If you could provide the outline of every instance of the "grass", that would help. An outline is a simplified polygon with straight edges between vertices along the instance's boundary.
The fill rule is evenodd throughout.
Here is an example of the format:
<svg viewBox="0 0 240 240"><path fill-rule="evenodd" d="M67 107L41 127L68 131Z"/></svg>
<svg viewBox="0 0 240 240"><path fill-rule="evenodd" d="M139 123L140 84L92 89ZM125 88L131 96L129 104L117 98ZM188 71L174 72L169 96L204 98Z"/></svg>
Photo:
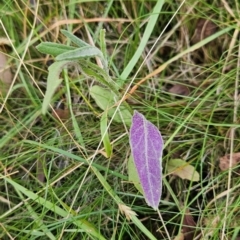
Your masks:
<svg viewBox="0 0 240 240"><path fill-rule="evenodd" d="M238 98L240 60L238 1L228 3L224 0L211 2L187 0L182 2L176 1L165 1L163 5L160 1L58 1L53 4L49 1L8 1L0 4L0 33L1 52L7 57L12 74L10 83L3 79L6 91L1 86L0 109L1 113L0 136L0 239L170 239L177 239L183 230L186 239L236 239L240 238L239 227L239 174L236 155L240 147L239 139ZM103 146L100 122L101 110L89 94L89 89L94 85L100 85L95 80L78 71L69 70L54 96L53 105L60 119L50 109L46 115L41 114L42 103L46 87L48 68L54 61L52 57L38 52L36 46L44 41L69 44L65 36L59 30L65 29L73 33L85 42L100 46L99 34L102 28L106 29L106 48L109 61L110 74L119 87L120 97L127 102L132 110L136 109L159 128L165 141L163 160L163 172L164 176L162 197L158 213L147 206L143 197L128 180L127 164L130 153L128 137L129 126L112 120L108 132L114 154L108 159ZM167 172L167 164L172 159L181 159L190 163L200 175L200 182L192 182ZM219 167L219 162L225 154L230 154L228 167L223 172Z"/></svg>

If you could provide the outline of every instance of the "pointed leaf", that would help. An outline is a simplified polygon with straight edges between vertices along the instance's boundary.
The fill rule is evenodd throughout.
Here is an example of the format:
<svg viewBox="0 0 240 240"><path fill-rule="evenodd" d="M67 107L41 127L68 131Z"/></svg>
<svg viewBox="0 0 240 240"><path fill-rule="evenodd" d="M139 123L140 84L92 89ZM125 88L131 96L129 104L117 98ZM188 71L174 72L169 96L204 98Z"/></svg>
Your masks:
<svg viewBox="0 0 240 240"><path fill-rule="evenodd" d="M199 174L191 164L190 166L187 162L180 159L172 159L168 162L167 169L168 173L176 175L183 179L186 179L192 181L199 181L200 177Z"/></svg>
<svg viewBox="0 0 240 240"><path fill-rule="evenodd" d="M105 29L101 29L100 32L100 48L102 52L105 59L107 59L107 50L105 36L106 31Z"/></svg>
<svg viewBox="0 0 240 240"><path fill-rule="evenodd" d="M56 57L57 62L58 61L67 60L79 59L80 58L93 57L98 56L103 58L103 54L102 53L98 48L91 46L86 46L72 50L69 51L61 54Z"/></svg>
<svg viewBox="0 0 240 240"><path fill-rule="evenodd" d="M152 207L153 209L157 209L160 201L162 189L162 166L161 166L163 146L163 140L161 134L158 129L141 114L135 110L132 121L132 125L130 131L130 144L133 157L134 161L143 190L145 199L148 205Z"/></svg>
<svg viewBox="0 0 240 240"><path fill-rule="evenodd" d="M105 111L102 115L100 123L101 135L101 136L103 140L104 148L106 152L107 157L110 157L112 154L112 148L107 128L108 123L107 119L108 121L107 115L107 111Z"/></svg>
<svg viewBox="0 0 240 240"><path fill-rule="evenodd" d="M112 107L115 103L114 99L115 95L110 91L99 86L96 85L90 88L90 93L91 97L95 100L97 104L101 109L105 111L107 109L108 114L111 118L112 117L116 109L116 107ZM121 105L118 112L115 114L114 119L117 122L123 122L130 127L132 115L128 109L123 105Z"/></svg>
<svg viewBox="0 0 240 240"><path fill-rule="evenodd" d="M84 73L88 76L93 78L100 83L107 87L118 96L119 94L118 89L116 84L113 80L107 73L104 69L101 68L97 65L83 59L81 61L81 65L80 67L83 73Z"/></svg>
<svg viewBox="0 0 240 240"><path fill-rule="evenodd" d="M56 43L48 42L43 42L36 46L37 50L42 53L47 54L49 54L55 57L56 56L66 52L69 51L76 49L75 47L65 45Z"/></svg>
<svg viewBox="0 0 240 240"><path fill-rule="evenodd" d="M133 183L137 190L142 194L144 194L142 187L140 183L140 181L137 171L132 155L131 155L128 160L128 177L130 178L128 178L131 183Z"/></svg>
<svg viewBox="0 0 240 240"><path fill-rule="evenodd" d="M72 63L71 61L63 61L59 62L56 62L54 63L48 68L49 72L47 80L47 88L42 107L42 113L45 114L46 114L48 107L51 101L51 99L54 93L60 84L61 84L62 80L59 76L63 68Z"/></svg>
<svg viewBox="0 0 240 240"><path fill-rule="evenodd" d="M91 46L89 44L83 41L68 31L66 30L61 30L62 33L74 43L79 47L87 46Z"/></svg>

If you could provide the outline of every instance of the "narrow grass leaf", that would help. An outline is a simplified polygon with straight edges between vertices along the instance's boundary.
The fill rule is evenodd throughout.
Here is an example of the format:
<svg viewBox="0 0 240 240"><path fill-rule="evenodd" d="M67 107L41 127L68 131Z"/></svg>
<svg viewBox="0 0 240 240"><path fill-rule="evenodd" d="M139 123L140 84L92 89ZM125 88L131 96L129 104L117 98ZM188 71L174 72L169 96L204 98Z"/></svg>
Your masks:
<svg viewBox="0 0 240 240"><path fill-rule="evenodd" d="M137 226L141 232L145 234L150 240L156 240L156 239L152 233L145 227L141 220L138 219L135 212L128 208L127 206L123 207L123 205L125 205L116 193L108 183L105 178L96 168L92 166L92 169L102 185L108 193L114 200L118 205L119 209L123 212L123 214ZM128 212L125 212L126 211Z"/></svg>
<svg viewBox="0 0 240 240"><path fill-rule="evenodd" d="M63 68L67 66L73 62L69 61L62 61L60 62L56 62L54 63L48 68L49 72L47 80L47 88L46 92L42 106L42 113L45 114L46 114L48 107L51 101L53 95L56 90L61 83L62 82L62 78L59 78L59 76Z"/></svg>
<svg viewBox="0 0 240 240"><path fill-rule="evenodd" d="M100 108L105 111L107 109L108 114L111 118L115 112L116 108L117 107L111 107L115 105L114 97L115 95L110 91L99 86L96 85L90 88L90 94ZM118 112L115 114L114 119L115 121L120 123L123 122L130 127L132 115L128 109L123 105L121 105Z"/></svg>
<svg viewBox="0 0 240 240"><path fill-rule="evenodd" d="M41 114L40 109L37 109L28 113L24 118L20 120L8 131L0 138L0 149L6 145L17 135L25 128L32 124Z"/></svg>
<svg viewBox="0 0 240 240"><path fill-rule="evenodd" d="M186 179L192 181L199 181L200 179L199 173L196 171L194 167L185 161L180 159L170 159L172 160L168 161L167 168L168 173L173 174L183 179Z"/></svg>
<svg viewBox="0 0 240 240"><path fill-rule="evenodd" d="M142 38L140 43L134 55L120 76L120 81L117 83L120 85L120 89L124 83L124 80L126 80L132 71L140 57L142 56L143 51L144 51L147 44L154 28L160 13L163 5L165 1L163 0L158 0L156 3L150 16Z"/></svg>
<svg viewBox="0 0 240 240"><path fill-rule="evenodd" d="M104 240L105 238L99 233L98 232L92 224L87 221L83 219L75 219L73 218L74 216L70 214L70 213L59 207L55 204L43 198L31 191L22 186L11 179L6 177L1 174L0 173L0 177L10 184L15 188L26 196L31 199L35 202L43 206L61 217L70 219L72 216L72 223L74 224L85 231L85 232L94 237L97 239L101 239ZM0 218L1 220L1 215Z"/></svg>
<svg viewBox="0 0 240 240"><path fill-rule="evenodd" d="M69 108L70 114L71 112L71 117L72 123L74 130L74 132L78 140L78 141L84 150L86 150L85 145L85 143L82 136L81 130L77 121L74 113L72 107L72 100L70 88L68 76L68 73L66 69L62 70L65 82L67 95L67 100Z"/></svg>
<svg viewBox="0 0 240 240"><path fill-rule="evenodd" d="M105 178L100 172L100 170L106 171L109 172L109 169L95 163L91 163L91 168L92 170L99 180L104 188L119 206L120 204L124 204L117 194L116 193L108 183ZM76 155L58 148L45 144L43 144L36 142L28 140L23 141L27 143L41 147L44 149L48 149L52 151L63 155L78 161L83 162L87 164L89 164L90 163L86 160ZM132 222L138 227L140 231L146 235L150 240L156 240L156 239L152 233L145 227L141 220L139 220L135 214L132 214L131 217ZM51 203L51 204L47 207L53 211L54 208L59 209L60 213L58 213L60 216L65 217L65 211L62 209L58 207L56 208L54 204ZM126 181L127 179L126 177L114 171L111 171L111 174L121 178L122 179ZM76 223L84 221L82 222L85 224L89 223L83 220L80 220ZM93 225L90 225L89 231L92 231L91 226ZM44 198L42 201L46 201ZM103 239L101 238L95 238L98 239ZM0 173L0 177L2 176ZM12 181L12 180L8 178L8 179ZM1 221L1 217L0 215L0 219ZM82 229L84 229L83 226ZM75 222L74 223L77 225Z"/></svg>
<svg viewBox="0 0 240 240"><path fill-rule="evenodd" d="M145 199L147 203L151 207L156 210L158 207L160 201L162 189L162 166L161 166L163 146L163 140L161 134L158 129L141 114L135 110L132 121L132 125L130 129L130 144L133 157L134 161L143 190Z"/></svg>
<svg viewBox="0 0 240 240"><path fill-rule="evenodd" d="M56 56L66 52L69 51L76 49L75 47L65 45L56 43L48 42L45 42L41 43L37 46L36 47L38 51L45 54L49 54L55 57Z"/></svg>
<svg viewBox="0 0 240 240"><path fill-rule="evenodd" d="M104 111L104 113L102 115L100 123L101 135L101 136L103 140L104 148L108 158L109 157L112 155L112 147L110 141L108 132L107 127L108 123L107 118L108 120L107 115L107 111Z"/></svg>
<svg viewBox="0 0 240 240"><path fill-rule="evenodd" d="M69 152L59 148L52 146L48 144L42 144L38 142L29 140L24 140L24 143L34 145L32 146L37 146L44 149L47 149L53 152L61 155L66 157L77 161L85 164L89 164L88 160L87 160ZM92 166L93 166L100 171L109 172L109 168L103 166L95 163L93 161ZM114 176L118 177L125 181L127 181L128 178L117 171L111 170L111 174Z"/></svg>
<svg viewBox="0 0 240 240"><path fill-rule="evenodd" d="M28 212L32 214L31 215L32 219L34 219L34 222L37 227L42 230L42 233L50 239L53 240L57 239L56 238L51 232L49 228L45 225L43 220L42 218L42 214L40 217L38 214L32 207L29 203L28 201L24 201L24 197L21 191L19 191L16 187L15 189L17 193L20 197L24 203L26 207ZM33 229L29 230L29 234L31 234L32 236L33 231L31 230Z"/></svg>

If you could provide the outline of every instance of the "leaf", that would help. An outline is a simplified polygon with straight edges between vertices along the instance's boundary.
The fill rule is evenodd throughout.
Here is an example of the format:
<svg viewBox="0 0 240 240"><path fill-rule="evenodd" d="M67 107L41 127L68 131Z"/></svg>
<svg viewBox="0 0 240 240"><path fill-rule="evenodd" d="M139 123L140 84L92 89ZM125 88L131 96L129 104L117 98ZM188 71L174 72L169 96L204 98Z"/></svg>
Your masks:
<svg viewBox="0 0 240 240"><path fill-rule="evenodd" d="M90 88L90 93L91 97L95 100L97 104L101 109L105 111L106 110L109 116L112 117L115 112L116 108L117 107L111 107L115 105L114 97L115 95L110 91L99 86L96 85ZM119 108L118 112L115 114L114 119L117 122L124 122L126 125L130 126L131 124L132 115L128 109L123 105L122 104Z"/></svg>
<svg viewBox="0 0 240 240"><path fill-rule="evenodd" d="M63 68L73 63L74 62L68 61L62 61L60 62L56 62L54 63L48 68L49 72L47 80L47 88L42 107L42 113L45 114L46 114L48 107L51 101L51 99L54 93L60 84L61 84L62 80L59 76Z"/></svg>
<svg viewBox="0 0 240 240"><path fill-rule="evenodd" d="M140 181L134 161L132 155L131 155L128 160L128 173L129 181L134 184L134 185L136 188L140 193L144 194L142 187L140 183Z"/></svg>
<svg viewBox="0 0 240 240"><path fill-rule="evenodd" d="M70 118L70 113L69 109L65 108L66 109L56 108L52 113L52 115L56 120L61 119L63 121L69 120Z"/></svg>
<svg viewBox="0 0 240 240"><path fill-rule="evenodd" d="M158 207L161 198L162 188L162 166L161 166L163 146L163 140L161 134L158 129L141 114L135 110L132 121L132 125L130 129L130 144L133 157L140 181L141 185L143 189L145 199L147 203L151 207L156 210Z"/></svg>
<svg viewBox="0 0 240 240"><path fill-rule="evenodd" d="M192 36L192 41L194 44L201 41L202 40L212 35L217 32L218 26L213 22L212 21L201 18L197 21L195 28L195 31L193 37Z"/></svg>
<svg viewBox="0 0 240 240"><path fill-rule="evenodd" d="M89 44L83 41L68 31L66 30L61 30L62 33L74 43L79 47L90 46Z"/></svg>
<svg viewBox="0 0 240 240"><path fill-rule="evenodd" d="M168 173L173 174L183 179L186 179L192 181L199 181L200 177L199 174L191 164L190 166L187 162L180 159L173 159L168 162L167 169Z"/></svg>
<svg viewBox="0 0 240 240"><path fill-rule="evenodd" d="M106 57L105 50L107 49L103 49L104 51L104 53L96 47L92 46L89 44L83 41L71 33L65 30L61 30L62 33L67 37L80 48L78 48L79 51L67 54L64 56L59 57L57 60L65 60L69 59L70 60L82 58L87 57L93 57L97 56L100 57L101 60L105 70L108 72L108 63ZM101 29L100 42L102 48L102 40L105 44L105 31Z"/></svg>
<svg viewBox="0 0 240 240"><path fill-rule="evenodd" d="M102 115L100 123L101 134L103 141L105 152L106 150L107 157L110 157L112 154L112 147L110 141L108 132L107 127L107 111L105 111Z"/></svg>
<svg viewBox="0 0 240 240"><path fill-rule="evenodd" d="M189 88L187 86L180 84L176 84L172 86L168 91L169 92L177 95L188 96L190 92Z"/></svg>
<svg viewBox="0 0 240 240"><path fill-rule="evenodd" d="M42 53L47 54L49 54L55 57L56 56L67 52L72 50L77 49L74 47L65 45L56 43L48 42L43 42L36 46L37 50Z"/></svg>
<svg viewBox="0 0 240 240"><path fill-rule="evenodd" d="M105 70L106 68L107 70L107 60L106 62L101 51L97 48L93 46L85 46L80 48L79 48L65 52L57 56L56 59L57 61L72 60L79 60L83 58L90 57L99 57L101 60Z"/></svg>
<svg viewBox="0 0 240 240"><path fill-rule="evenodd" d="M224 171L230 168L230 154L226 154L226 155L220 158L219 166L222 171ZM232 167L233 167L237 166L240 162L240 152L236 153L232 153Z"/></svg>
<svg viewBox="0 0 240 240"><path fill-rule="evenodd" d="M77 59L77 60L81 58L92 57L98 56L103 58L103 54L102 53L98 48L91 46L85 46L83 47L68 51L57 56L56 59L58 61L69 60L73 60Z"/></svg>
<svg viewBox="0 0 240 240"><path fill-rule="evenodd" d="M92 77L97 81L107 87L118 96L119 94L116 83L111 78L104 69L101 68L97 65L83 59L81 61L81 65L80 67L83 73L85 73L87 76Z"/></svg>
<svg viewBox="0 0 240 240"><path fill-rule="evenodd" d="M104 67L104 68L107 72L108 74L109 72L108 66L107 55L107 49L105 37L105 33L106 33L105 29L101 29L100 32L100 48L103 55Z"/></svg>
<svg viewBox="0 0 240 240"><path fill-rule="evenodd" d="M105 59L107 59L107 50L105 36L106 31L105 29L101 29L100 32L100 48L102 52Z"/></svg>

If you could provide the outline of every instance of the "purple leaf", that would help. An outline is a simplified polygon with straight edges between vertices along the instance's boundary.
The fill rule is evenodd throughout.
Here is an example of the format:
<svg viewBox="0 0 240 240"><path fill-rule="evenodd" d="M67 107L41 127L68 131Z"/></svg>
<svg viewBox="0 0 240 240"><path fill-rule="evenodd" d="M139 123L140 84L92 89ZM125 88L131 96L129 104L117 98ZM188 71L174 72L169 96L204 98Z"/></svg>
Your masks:
<svg viewBox="0 0 240 240"><path fill-rule="evenodd" d="M136 111L134 113L132 121L132 125L130 129L130 144L133 157L134 161L139 177L143 190L145 199L148 205L152 207L153 209L157 209L160 201L162 189L162 168L161 164L162 160L163 142L162 136L157 127L147 120L143 115Z"/></svg>

